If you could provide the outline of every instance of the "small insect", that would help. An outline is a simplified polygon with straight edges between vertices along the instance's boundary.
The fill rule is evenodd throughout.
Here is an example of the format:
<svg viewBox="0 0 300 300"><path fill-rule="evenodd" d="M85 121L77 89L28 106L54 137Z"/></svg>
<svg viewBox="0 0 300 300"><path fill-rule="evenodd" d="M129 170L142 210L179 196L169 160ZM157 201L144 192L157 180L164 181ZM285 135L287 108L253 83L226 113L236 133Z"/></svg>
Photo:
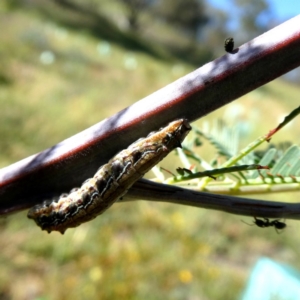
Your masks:
<svg viewBox="0 0 300 300"><path fill-rule="evenodd" d="M179 119L160 129L159 131L150 133L146 138L142 138L130 145L127 149L123 150L116 155L106 164L99 168L94 177L86 180L79 189L74 189L68 194L62 194L58 199L45 201L41 204L36 205L29 210L28 214L28 218L33 219L37 225L48 232L57 231L64 233L66 229L76 227L83 223L93 219L97 216L101 214L120 198L125 195L130 187L148 171L172 151L177 147L181 147L181 143L192 128L185 119Z"/></svg>
<svg viewBox="0 0 300 300"><path fill-rule="evenodd" d="M279 231L277 230L283 230L286 226L286 224L285 223L278 220L275 220L271 221L267 218L261 219L254 217L255 220L253 225L255 225L259 226L257 227L265 228L270 227L274 227L277 232ZM251 226L253 226L249 224L248 224L249 223L243 222Z"/></svg>
<svg viewBox="0 0 300 300"><path fill-rule="evenodd" d="M230 38L225 39L224 46L226 52L232 52L234 48L234 39L232 37L228 37Z"/></svg>

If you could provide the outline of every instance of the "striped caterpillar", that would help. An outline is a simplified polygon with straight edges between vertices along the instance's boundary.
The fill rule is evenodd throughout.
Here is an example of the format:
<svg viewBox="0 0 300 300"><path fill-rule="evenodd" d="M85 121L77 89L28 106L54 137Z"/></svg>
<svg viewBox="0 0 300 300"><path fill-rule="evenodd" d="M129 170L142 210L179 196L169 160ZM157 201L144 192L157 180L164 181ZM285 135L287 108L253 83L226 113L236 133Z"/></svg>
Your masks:
<svg viewBox="0 0 300 300"><path fill-rule="evenodd" d="M94 177L85 181L79 189L74 189L68 194L63 194L55 201L48 200L31 208L28 213L28 218L33 219L41 228L49 233L52 231L58 231L63 234L69 228L78 226L82 223L93 219L97 216L102 213L127 192L130 187L148 171L166 156L171 151L177 147L181 147L181 143L192 128L185 119L179 119L160 129L159 131L150 133L146 138L141 138L116 155L106 164L99 168Z"/></svg>

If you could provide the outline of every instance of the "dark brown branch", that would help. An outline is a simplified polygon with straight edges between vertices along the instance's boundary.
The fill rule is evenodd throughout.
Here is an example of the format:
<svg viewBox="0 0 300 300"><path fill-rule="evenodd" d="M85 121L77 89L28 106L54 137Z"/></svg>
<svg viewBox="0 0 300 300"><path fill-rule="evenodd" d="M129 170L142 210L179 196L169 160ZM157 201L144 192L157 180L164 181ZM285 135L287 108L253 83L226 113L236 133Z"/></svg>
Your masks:
<svg viewBox="0 0 300 300"><path fill-rule="evenodd" d="M165 202L181 204L200 208L211 209L239 215L281 219L291 219L300 220L300 203L289 203L269 201L250 199L225 195L211 194L213 193L198 192L174 186L160 184L147 180L143 179L136 183L135 188L131 190L130 196L127 194L120 202L139 200L146 200L158 202Z"/></svg>
<svg viewBox="0 0 300 300"><path fill-rule="evenodd" d="M300 16L296 17L236 49L233 53L222 56L127 108L113 116L68 139L40 153L0 170L0 215L30 207L43 199L57 195L81 184L84 180L90 177L95 173L99 166L106 162L115 154L137 139L175 119L186 118L190 121L198 119L262 85L300 65L300 29L298 25L300 21ZM135 190L134 186L128 195Z"/></svg>

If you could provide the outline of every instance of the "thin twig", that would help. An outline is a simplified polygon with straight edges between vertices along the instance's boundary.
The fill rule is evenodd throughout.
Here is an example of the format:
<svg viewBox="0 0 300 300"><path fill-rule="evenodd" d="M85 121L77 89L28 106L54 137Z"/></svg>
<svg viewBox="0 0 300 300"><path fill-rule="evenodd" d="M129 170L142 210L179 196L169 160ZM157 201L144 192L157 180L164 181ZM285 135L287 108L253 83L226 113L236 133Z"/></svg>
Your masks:
<svg viewBox="0 0 300 300"><path fill-rule="evenodd" d="M201 208L217 210L233 214L258 217L290 219L300 220L300 203L289 203L270 201L257 200L226 195L221 195L194 191L174 186L160 184L144 179L143 179L136 183L135 188L131 192L129 196L128 194L119 202L133 201L142 199L152 201L173 203L191 206ZM143 197L139 196L143 193Z"/></svg>
<svg viewBox="0 0 300 300"><path fill-rule="evenodd" d="M265 169L269 169L269 167L255 164L251 164L253 165L242 165L234 166L226 168L218 168L216 169L203 171L194 173L187 169L178 168L176 172L180 172L184 173L182 175L174 176L166 181L166 183L170 183L171 184L176 182L187 181L189 180L198 178L207 177L215 179L216 174L217 175L221 175L226 173L230 173L243 171L256 170Z"/></svg>

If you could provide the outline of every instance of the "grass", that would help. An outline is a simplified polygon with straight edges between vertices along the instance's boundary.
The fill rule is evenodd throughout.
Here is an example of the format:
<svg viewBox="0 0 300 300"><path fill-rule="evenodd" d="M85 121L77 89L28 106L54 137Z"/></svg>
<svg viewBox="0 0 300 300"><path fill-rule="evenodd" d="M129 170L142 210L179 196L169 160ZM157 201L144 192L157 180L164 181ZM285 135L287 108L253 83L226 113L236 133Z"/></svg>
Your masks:
<svg viewBox="0 0 300 300"><path fill-rule="evenodd" d="M68 230L64 236L57 233L47 234L36 227L34 223L26 218L26 211L0 219L1 268L0 273L0 298L7 299L176 299L237 299L244 288L251 268L259 257L266 256L299 268L299 242L296 238L299 228L298 222L289 221L287 229L280 236L272 229L262 229L242 223L241 219L251 223L251 219L238 217L215 211L210 211L175 205L140 201L115 205L102 216L75 229ZM24 11L7 11L1 3L0 27L6 29L0 33L0 79L0 120L0 163L2 167L42 150L90 126L191 71L190 65L160 61L141 53L128 52L119 46L83 33L77 33ZM244 124L245 133L241 143L246 143L277 125L277 118L299 104L295 96L300 90L282 82L276 81L215 112L205 119L210 121L218 117L224 117L228 122ZM276 138L276 142L288 139L294 140L299 126L283 130ZM284 196L277 194L269 197L280 199Z"/></svg>

